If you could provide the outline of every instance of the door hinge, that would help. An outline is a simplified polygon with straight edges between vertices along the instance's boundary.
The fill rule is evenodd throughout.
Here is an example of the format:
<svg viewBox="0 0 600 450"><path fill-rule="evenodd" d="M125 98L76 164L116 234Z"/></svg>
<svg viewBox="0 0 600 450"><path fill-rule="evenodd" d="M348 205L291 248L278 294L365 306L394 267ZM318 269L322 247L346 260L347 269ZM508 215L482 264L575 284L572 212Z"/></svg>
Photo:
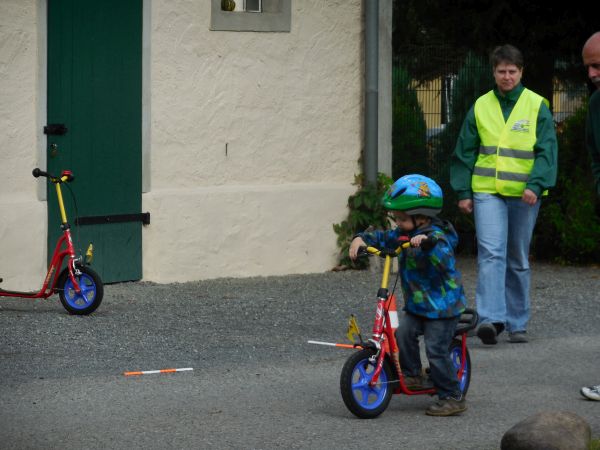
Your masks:
<svg viewBox="0 0 600 450"><path fill-rule="evenodd" d="M112 215L96 216L80 217L75 220L75 225L86 225L109 224L113 223L136 222L142 222L143 225L150 225L150 212L145 213L129 214Z"/></svg>

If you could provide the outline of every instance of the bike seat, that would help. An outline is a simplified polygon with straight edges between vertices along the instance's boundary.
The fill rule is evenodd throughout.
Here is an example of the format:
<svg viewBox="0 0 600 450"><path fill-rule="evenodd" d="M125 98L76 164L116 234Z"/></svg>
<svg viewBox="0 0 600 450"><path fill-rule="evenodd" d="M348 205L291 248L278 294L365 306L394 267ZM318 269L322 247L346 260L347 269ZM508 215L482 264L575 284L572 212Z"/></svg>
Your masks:
<svg viewBox="0 0 600 450"><path fill-rule="evenodd" d="M468 308L460 315L459 322L456 328L455 333L455 337L476 328L478 321L478 314L474 309Z"/></svg>

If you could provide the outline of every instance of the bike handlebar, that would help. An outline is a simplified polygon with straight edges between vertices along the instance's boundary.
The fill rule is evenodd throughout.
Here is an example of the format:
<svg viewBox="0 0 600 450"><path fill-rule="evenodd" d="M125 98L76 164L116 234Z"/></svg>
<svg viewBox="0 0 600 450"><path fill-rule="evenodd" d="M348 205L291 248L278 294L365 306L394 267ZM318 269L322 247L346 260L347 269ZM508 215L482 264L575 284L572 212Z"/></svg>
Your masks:
<svg viewBox="0 0 600 450"><path fill-rule="evenodd" d="M411 245L409 241L399 244L401 245L394 249L389 248L381 249L371 246L364 247L360 247L358 252L358 256L366 256L371 254L383 257L387 255L392 256L396 256L400 254L404 249L411 247ZM420 246L423 250L428 251L434 247L438 240L436 237L431 236L424 240L420 242Z"/></svg>
<svg viewBox="0 0 600 450"><path fill-rule="evenodd" d="M428 251L432 249L436 244L438 240L438 238L434 236L431 236L421 242L420 246L423 250Z"/></svg>
<svg viewBox="0 0 600 450"><path fill-rule="evenodd" d="M33 168L32 173L33 177L37 178L41 176L41 177L45 177L50 179L54 183L66 182L70 182L74 180L74 177L71 171L67 170L63 170L60 177L56 177L52 175L47 172L43 171L38 168Z"/></svg>
<svg viewBox="0 0 600 450"><path fill-rule="evenodd" d="M34 168L36 169L33 169L32 174L35 178L37 178L41 176L44 177L49 177L49 174L46 172L42 171L38 168Z"/></svg>

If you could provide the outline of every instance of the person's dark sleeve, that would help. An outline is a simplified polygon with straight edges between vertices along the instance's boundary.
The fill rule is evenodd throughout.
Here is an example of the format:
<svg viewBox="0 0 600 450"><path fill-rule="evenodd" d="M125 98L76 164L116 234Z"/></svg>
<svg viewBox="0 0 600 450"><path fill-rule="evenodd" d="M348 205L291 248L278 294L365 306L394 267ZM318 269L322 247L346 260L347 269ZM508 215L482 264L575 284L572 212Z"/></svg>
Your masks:
<svg viewBox="0 0 600 450"><path fill-rule="evenodd" d="M590 100L586 122L585 137L585 142L587 150L591 158L591 167L594 178L597 193L600 197L600 89L594 93Z"/></svg>

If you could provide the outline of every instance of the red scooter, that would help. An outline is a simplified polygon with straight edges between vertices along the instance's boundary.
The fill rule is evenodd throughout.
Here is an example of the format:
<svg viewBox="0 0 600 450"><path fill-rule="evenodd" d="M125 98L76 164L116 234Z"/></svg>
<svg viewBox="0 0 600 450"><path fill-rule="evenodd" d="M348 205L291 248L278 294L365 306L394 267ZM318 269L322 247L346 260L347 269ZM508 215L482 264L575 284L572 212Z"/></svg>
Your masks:
<svg viewBox="0 0 600 450"><path fill-rule="evenodd" d="M410 246L410 242L406 242L396 249L378 249L374 247L363 248L360 254L376 255L385 258L381 283L377 295L377 304L371 339L363 341L355 316L351 316L348 329L348 337L354 344L331 343L314 341L308 343L356 349L343 366L340 378L340 389L343 401L348 409L359 418L375 418L386 410L393 394L420 395L434 395L436 391L435 387L418 389L408 388L399 363L399 350L395 335L395 330L399 324L394 293L388 291L389 277L393 259L397 257L403 249ZM471 363L467 343L467 333L476 327L478 316L475 310L467 309L461 316L449 352L457 373L460 389L465 396L470 385ZM354 342L355 335L360 342Z"/></svg>
<svg viewBox="0 0 600 450"><path fill-rule="evenodd" d="M62 235L58 239L47 273L40 290L31 292L12 291L0 288L0 297L16 297L33 299L40 298L47 298L58 292L62 304L69 313L75 315L86 315L91 313L99 307L103 297L103 284L98 274L83 262L83 258L76 255L71 236L70 226L67 220L61 188L61 184L71 182L74 178L72 172L64 170L59 178L37 168L32 171L32 175L37 178L41 176L47 178L55 186L61 218ZM86 255L91 259L92 253L91 244ZM62 264L66 257L66 267L61 270Z"/></svg>

